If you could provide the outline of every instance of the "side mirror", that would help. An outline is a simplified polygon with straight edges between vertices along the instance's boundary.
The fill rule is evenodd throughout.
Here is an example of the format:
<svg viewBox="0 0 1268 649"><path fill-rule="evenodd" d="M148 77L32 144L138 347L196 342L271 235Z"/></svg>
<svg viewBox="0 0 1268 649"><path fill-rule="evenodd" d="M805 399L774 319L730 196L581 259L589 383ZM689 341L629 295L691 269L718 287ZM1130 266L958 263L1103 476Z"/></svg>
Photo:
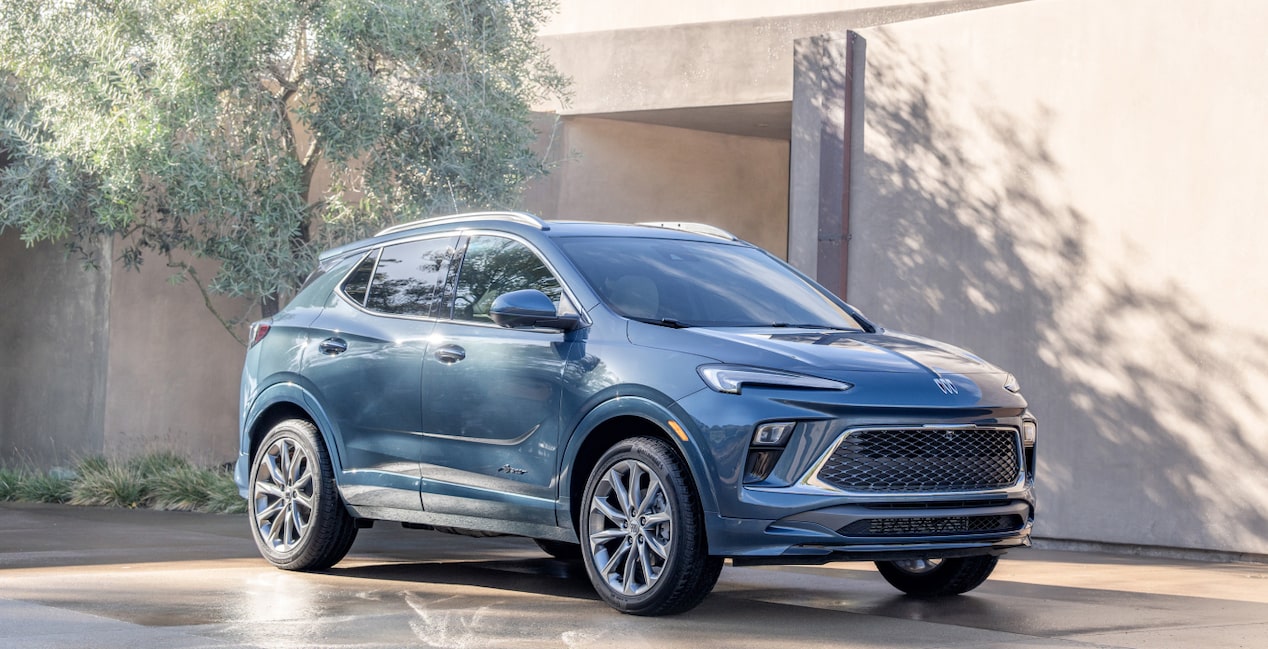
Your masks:
<svg viewBox="0 0 1268 649"><path fill-rule="evenodd" d="M554 303L542 291L527 289L502 294L493 301L489 311L490 318L500 326L510 328L550 328L570 331L580 326L580 317L573 315L558 315Z"/></svg>

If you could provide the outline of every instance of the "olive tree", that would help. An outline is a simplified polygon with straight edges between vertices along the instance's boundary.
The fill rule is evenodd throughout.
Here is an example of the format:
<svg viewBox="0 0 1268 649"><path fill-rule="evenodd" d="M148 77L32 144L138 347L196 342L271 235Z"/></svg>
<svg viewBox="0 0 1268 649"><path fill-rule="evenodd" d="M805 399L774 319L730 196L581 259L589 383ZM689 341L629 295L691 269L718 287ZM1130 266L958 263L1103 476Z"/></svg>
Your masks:
<svg viewBox="0 0 1268 649"><path fill-rule="evenodd" d="M510 206L522 182L543 170L533 151L529 106L540 99L564 96L566 81L554 70L534 36L554 0L3 0L0 13L0 228L16 228L26 242L61 241L91 264L107 249L128 268L156 256L173 269L173 280L191 280L202 292L251 297L269 316L302 279L320 248L361 236L392 223L452 211ZM201 278L189 258L208 258L219 263L214 277ZM247 315L216 314L229 329Z"/></svg>

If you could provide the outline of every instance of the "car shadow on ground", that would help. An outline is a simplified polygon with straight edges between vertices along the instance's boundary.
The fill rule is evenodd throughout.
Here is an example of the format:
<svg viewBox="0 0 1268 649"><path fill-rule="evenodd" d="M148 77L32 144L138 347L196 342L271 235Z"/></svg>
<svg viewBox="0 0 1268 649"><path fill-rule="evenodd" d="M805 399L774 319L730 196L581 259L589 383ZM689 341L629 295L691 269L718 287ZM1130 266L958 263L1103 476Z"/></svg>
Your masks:
<svg viewBox="0 0 1268 649"><path fill-rule="evenodd" d="M542 558L538 559L391 563L331 568L322 573L331 576L418 583L460 585L595 601L599 599L590 582L581 563Z"/></svg>

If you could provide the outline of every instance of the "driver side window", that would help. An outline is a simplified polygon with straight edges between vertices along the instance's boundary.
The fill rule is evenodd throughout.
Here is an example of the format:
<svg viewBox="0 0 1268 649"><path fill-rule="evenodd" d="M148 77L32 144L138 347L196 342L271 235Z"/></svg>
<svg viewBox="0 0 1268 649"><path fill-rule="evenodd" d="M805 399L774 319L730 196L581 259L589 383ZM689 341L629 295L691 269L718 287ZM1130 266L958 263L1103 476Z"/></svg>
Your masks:
<svg viewBox="0 0 1268 649"><path fill-rule="evenodd" d="M453 319L480 322L492 322L488 312L495 298L505 293L526 289L536 289L546 294L559 307L562 291L561 285L535 253L523 244L507 238L488 235L478 235L471 237L461 264L454 299Z"/></svg>

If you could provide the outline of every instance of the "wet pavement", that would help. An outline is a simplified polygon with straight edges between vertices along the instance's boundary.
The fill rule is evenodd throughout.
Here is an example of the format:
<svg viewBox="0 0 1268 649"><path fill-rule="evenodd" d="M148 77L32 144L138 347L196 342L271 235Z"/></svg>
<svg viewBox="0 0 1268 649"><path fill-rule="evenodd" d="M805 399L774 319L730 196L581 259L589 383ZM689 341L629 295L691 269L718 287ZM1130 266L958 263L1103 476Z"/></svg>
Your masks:
<svg viewBox="0 0 1268 649"><path fill-rule="evenodd" d="M964 596L934 602L900 596L867 564L838 564L822 567L726 568L713 595L695 610L677 617L649 619L619 615L598 601L580 565L547 558L528 540L512 538L475 539L407 529L383 523L361 533L348 558L322 574L289 573L270 568L255 552L244 517L0 503L0 648L382 647L590 647L863 648L1122 647L1159 649L1177 647L1268 649L1268 565L1207 563L1035 550L1011 552L984 586Z"/></svg>

